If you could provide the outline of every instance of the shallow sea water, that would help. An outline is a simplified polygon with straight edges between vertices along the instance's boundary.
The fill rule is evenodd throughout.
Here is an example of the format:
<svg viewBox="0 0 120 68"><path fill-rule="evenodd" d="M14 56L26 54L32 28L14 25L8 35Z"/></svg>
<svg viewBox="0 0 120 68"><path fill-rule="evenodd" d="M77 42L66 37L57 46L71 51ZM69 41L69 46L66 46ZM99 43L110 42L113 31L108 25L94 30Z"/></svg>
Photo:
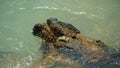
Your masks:
<svg viewBox="0 0 120 68"><path fill-rule="evenodd" d="M51 17L58 18L58 20L60 20L64 22L71 23L81 31L81 33L87 36L95 39L99 39L101 40L110 46L120 48L120 0L0 0L0 68L29 68L30 66L31 65L35 63L40 59L41 55L41 54L39 51L39 49L41 42L40 38L33 36L31 32L33 27L36 23L41 23L46 22L46 19Z"/></svg>

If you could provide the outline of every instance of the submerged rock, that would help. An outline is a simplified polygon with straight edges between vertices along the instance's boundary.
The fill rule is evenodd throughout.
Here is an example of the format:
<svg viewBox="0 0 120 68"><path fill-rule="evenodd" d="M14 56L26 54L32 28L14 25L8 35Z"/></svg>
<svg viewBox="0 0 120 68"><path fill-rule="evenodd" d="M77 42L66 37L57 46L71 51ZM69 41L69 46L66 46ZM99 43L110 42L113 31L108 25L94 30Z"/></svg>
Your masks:
<svg viewBox="0 0 120 68"><path fill-rule="evenodd" d="M115 49L110 47L105 44L100 40L97 40L89 38L81 34L79 30L73 26L73 25L62 22L57 20L58 19L53 18L49 18L46 23L41 24L39 23L34 26L33 31L33 35L38 36L43 40L41 45L42 45L40 49L43 53L43 59L42 57L41 61L39 65L39 68L74 68L96 68L104 66L108 64L113 65L111 64L118 65L119 67L120 63L116 60L113 60L117 57L118 58L120 58L120 53L115 54L110 51ZM112 60L110 59L115 58ZM109 61L110 60L112 61Z"/></svg>

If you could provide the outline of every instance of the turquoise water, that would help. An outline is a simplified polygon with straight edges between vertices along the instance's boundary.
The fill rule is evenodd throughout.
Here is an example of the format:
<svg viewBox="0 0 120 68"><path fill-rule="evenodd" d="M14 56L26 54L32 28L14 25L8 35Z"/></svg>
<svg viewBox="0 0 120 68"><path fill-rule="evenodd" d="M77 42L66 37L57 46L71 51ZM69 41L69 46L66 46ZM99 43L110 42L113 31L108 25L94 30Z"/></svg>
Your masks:
<svg viewBox="0 0 120 68"><path fill-rule="evenodd" d="M73 24L75 26L80 30L82 34L84 34L89 37L96 39L99 39L103 41L110 46L114 46L118 48L120 48L120 0L0 0L0 68L28 68L37 61L38 61L41 55L40 54L39 49L41 41L40 38L33 36L31 32L34 25L39 22L40 23L41 23L45 22L47 18L51 17L55 17L62 21Z"/></svg>

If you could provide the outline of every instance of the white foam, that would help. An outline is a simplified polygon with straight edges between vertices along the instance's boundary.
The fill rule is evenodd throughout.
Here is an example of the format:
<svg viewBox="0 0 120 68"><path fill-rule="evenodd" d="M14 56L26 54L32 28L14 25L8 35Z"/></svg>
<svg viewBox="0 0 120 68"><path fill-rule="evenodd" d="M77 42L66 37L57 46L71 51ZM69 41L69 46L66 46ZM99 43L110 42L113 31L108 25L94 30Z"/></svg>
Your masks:
<svg viewBox="0 0 120 68"><path fill-rule="evenodd" d="M25 10L27 8L18 8L21 10Z"/></svg>
<svg viewBox="0 0 120 68"><path fill-rule="evenodd" d="M83 15L88 13L84 11L75 11L71 9L65 7L63 8L62 9L62 10L70 12L70 13L82 15L83 13Z"/></svg>
<svg viewBox="0 0 120 68"><path fill-rule="evenodd" d="M113 38L117 38L115 39L119 38L120 38L120 37L116 36Z"/></svg>
<svg viewBox="0 0 120 68"><path fill-rule="evenodd" d="M83 14L87 14L88 13L82 11L80 12L74 12L74 14L81 14L79 15Z"/></svg>
<svg viewBox="0 0 120 68"><path fill-rule="evenodd" d="M20 68L20 63L19 63L14 67L16 68Z"/></svg>
<svg viewBox="0 0 120 68"><path fill-rule="evenodd" d="M37 6L32 8L35 10L36 9L46 9L57 10L61 10L69 12L75 14L79 14L79 15L83 14L87 14L87 12L83 11L75 11L71 9L65 7L61 8L59 8L51 6Z"/></svg>
<svg viewBox="0 0 120 68"><path fill-rule="evenodd" d="M16 41L17 39L18 38L13 38L9 37L11 38L7 38L7 40L11 40Z"/></svg>
<svg viewBox="0 0 120 68"><path fill-rule="evenodd" d="M19 51L19 48L14 48L18 51Z"/></svg>
<svg viewBox="0 0 120 68"><path fill-rule="evenodd" d="M7 40L13 40L13 38L7 38Z"/></svg>
<svg viewBox="0 0 120 68"><path fill-rule="evenodd" d="M97 15L93 14L90 15L93 17L97 17Z"/></svg>
<svg viewBox="0 0 120 68"><path fill-rule="evenodd" d="M30 60L28 61L32 61L32 55L31 57L30 55L26 58Z"/></svg>
<svg viewBox="0 0 120 68"><path fill-rule="evenodd" d="M23 41L22 41L19 43L20 47L23 47Z"/></svg>
<svg viewBox="0 0 120 68"><path fill-rule="evenodd" d="M36 6L38 7L33 7L33 9L51 9L55 10L59 8L57 8L52 6L53 7L45 6Z"/></svg>
<svg viewBox="0 0 120 68"><path fill-rule="evenodd" d="M26 61L26 65L29 66L31 64L27 62Z"/></svg>

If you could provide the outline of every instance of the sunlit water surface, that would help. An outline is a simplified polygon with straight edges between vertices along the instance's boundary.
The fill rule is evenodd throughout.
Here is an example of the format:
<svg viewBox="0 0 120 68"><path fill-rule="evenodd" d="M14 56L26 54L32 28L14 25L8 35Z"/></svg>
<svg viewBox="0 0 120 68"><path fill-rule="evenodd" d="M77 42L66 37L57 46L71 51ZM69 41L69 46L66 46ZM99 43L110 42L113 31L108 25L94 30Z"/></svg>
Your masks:
<svg viewBox="0 0 120 68"><path fill-rule="evenodd" d="M115 47L120 48L120 0L0 0L0 68L28 68L32 65L36 63L40 58L41 54L39 51L39 49L41 42L40 38L33 36L31 32L34 25L39 22L40 23L41 23L45 22L47 18L52 17L59 18L57 19L72 24L76 27L81 31L81 33L87 36L95 39L99 39L103 41L110 46L114 46Z"/></svg>

